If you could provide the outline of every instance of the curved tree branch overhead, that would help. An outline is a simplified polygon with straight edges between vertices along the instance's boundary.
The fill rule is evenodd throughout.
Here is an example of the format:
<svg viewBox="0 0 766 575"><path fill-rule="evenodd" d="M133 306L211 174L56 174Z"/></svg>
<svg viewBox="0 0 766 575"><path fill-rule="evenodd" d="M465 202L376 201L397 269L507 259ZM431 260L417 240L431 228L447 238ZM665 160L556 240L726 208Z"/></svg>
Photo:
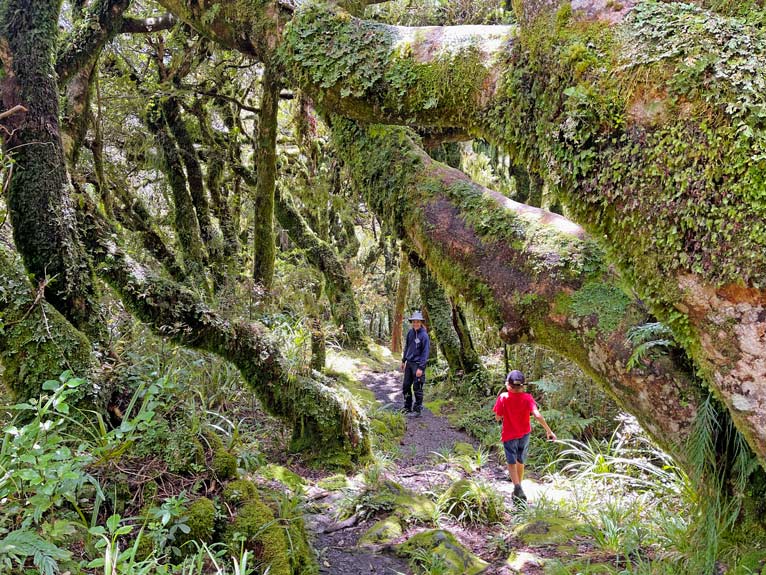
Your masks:
<svg viewBox="0 0 766 575"><path fill-rule="evenodd" d="M290 16L274 4L223 2L214 16L196 2L165 0L162 4L198 30L224 44L261 58L279 52L286 73L328 110L362 121L461 128L495 143L545 177L571 215L603 244L625 278L660 319L668 323L711 389L725 404L763 464L766 460L766 343L766 208L760 174L766 157L761 114L766 54L746 46L763 46L762 32L688 4L652 2L515 2L519 27L401 28L358 19L324 3L304 3ZM747 57L752 66L743 79L731 62L736 57ZM683 43L674 40L678 29L685 30Z"/></svg>

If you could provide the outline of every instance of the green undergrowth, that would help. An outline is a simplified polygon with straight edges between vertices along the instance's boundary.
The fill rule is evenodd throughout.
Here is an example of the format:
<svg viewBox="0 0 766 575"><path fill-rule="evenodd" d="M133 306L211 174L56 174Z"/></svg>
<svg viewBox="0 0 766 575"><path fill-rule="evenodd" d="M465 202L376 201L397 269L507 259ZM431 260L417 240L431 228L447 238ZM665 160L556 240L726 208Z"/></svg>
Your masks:
<svg viewBox="0 0 766 575"><path fill-rule="evenodd" d="M108 414L80 413L71 401L83 381L65 373L59 381L47 381L41 398L5 408L3 441L0 445L0 468L16 470L0 478L0 495L4 502L0 515L0 572L21 575L33 567L44 575L68 572L74 575L91 575L101 571L135 575L142 573L201 575L209 562L218 563L221 575L247 568L293 575L317 573L316 560L303 523L302 478L277 464L266 465L270 440L281 446L287 432L280 423L254 410L251 401L243 401L240 375L223 362L173 347L153 349L151 339L139 345L140 355L133 355L132 342L120 350L122 362L109 372L115 391ZM267 531L284 544L260 543ZM258 480L258 484L238 478L248 472Z"/></svg>

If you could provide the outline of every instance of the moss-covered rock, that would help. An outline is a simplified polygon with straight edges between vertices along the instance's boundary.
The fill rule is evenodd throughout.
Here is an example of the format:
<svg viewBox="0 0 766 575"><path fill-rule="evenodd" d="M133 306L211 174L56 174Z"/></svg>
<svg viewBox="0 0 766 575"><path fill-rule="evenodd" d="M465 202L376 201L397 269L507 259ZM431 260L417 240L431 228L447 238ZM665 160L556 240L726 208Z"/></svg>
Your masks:
<svg viewBox="0 0 766 575"><path fill-rule="evenodd" d="M211 465L212 469L219 480L225 480L235 478L238 472L237 458L230 452L224 449L217 449L214 454Z"/></svg>
<svg viewBox="0 0 766 575"><path fill-rule="evenodd" d="M389 498L393 504L393 513L404 523L418 522L425 523L431 522L436 513L436 507L434 502L426 496L413 493L397 483L390 480L385 480L377 491L380 496Z"/></svg>
<svg viewBox="0 0 766 575"><path fill-rule="evenodd" d="M565 544L571 541L573 537L582 533L582 525L568 518L556 517L550 517L544 520L538 520L523 524L516 527L513 532L515 537L521 540L525 546L534 547Z"/></svg>
<svg viewBox="0 0 766 575"><path fill-rule="evenodd" d="M258 498L258 492L257 488L253 482L245 479L241 479L230 482L226 485L223 492L223 498L226 503L234 506L238 506L242 505L248 501Z"/></svg>
<svg viewBox="0 0 766 575"><path fill-rule="evenodd" d="M243 542L245 549L253 552L257 560L267 568L270 575L292 575L288 551L287 539L283 527L277 522L270 508L256 498L245 503L238 511L236 517L226 530L224 540L231 549L238 549Z"/></svg>
<svg viewBox="0 0 766 575"><path fill-rule="evenodd" d="M269 464L259 472L265 478L278 481L295 492L302 492L305 484L303 478L286 468L275 464Z"/></svg>
<svg viewBox="0 0 766 575"><path fill-rule="evenodd" d="M397 516L392 515L376 523L365 532L361 537L359 541L360 546L381 544L390 542L402 535L402 524Z"/></svg>
<svg viewBox="0 0 766 575"><path fill-rule="evenodd" d="M194 545L189 543L193 541L201 543L210 543L213 539L215 528L215 524L216 508L214 503L205 496L193 502L189 507L186 513L186 524L189 528L189 533L184 533L179 530L179 534L176 540L176 545L186 554L194 553L198 548Z"/></svg>
<svg viewBox="0 0 766 575"><path fill-rule="evenodd" d="M446 568L442 573L446 575L475 575L482 572L488 568L489 564L478 557L457 541L453 534L443 530L430 530L416 534L404 543L396 547L397 553L406 557L414 558L416 553L421 550L428 550L433 557L438 557Z"/></svg>
<svg viewBox="0 0 766 575"><path fill-rule="evenodd" d="M335 474L324 478L317 482L317 486L322 489L330 491L335 491L348 488L351 484L347 476L343 474Z"/></svg>

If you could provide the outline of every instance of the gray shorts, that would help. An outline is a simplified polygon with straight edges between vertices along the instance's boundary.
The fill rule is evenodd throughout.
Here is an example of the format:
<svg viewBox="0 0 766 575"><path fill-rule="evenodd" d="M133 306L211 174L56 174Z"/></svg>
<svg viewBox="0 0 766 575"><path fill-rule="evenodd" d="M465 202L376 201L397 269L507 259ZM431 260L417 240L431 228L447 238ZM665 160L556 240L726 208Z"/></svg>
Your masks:
<svg viewBox="0 0 766 575"><path fill-rule="evenodd" d="M527 456L530 438L530 433L528 433L519 438L513 439L503 442L503 443L507 464L525 463Z"/></svg>

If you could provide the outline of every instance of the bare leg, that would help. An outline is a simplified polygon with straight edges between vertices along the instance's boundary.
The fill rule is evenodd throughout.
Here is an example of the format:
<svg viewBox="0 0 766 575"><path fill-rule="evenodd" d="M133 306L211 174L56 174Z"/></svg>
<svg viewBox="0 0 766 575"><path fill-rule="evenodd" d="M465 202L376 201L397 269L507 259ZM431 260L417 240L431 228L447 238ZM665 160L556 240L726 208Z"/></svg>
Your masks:
<svg viewBox="0 0 766 575"><path fill-rule="evenodd" d="M518 484L522 484L525 469L525 465L522 463L517 462L516 467L519 480Z"/></svg>
<svg viewBox="0 0 766 575"><path fill-rule="evenodd" d="M509 475L514 485L519 485L521 481L518 472L517 464L508 464L507 467L508 467Z"/></svg>

